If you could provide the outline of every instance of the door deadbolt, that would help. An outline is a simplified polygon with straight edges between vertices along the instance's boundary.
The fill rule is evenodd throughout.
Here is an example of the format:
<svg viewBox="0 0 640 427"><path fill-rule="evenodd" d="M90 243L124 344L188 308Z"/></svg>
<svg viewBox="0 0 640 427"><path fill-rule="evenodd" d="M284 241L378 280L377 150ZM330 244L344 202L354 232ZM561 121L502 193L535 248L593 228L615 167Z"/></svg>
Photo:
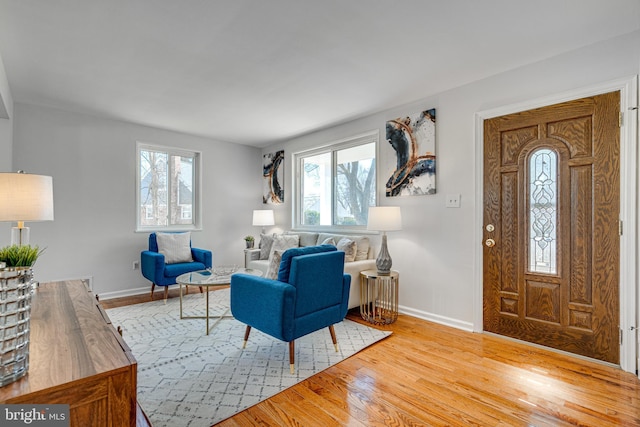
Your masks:
<svg viewBox="0 0 640 427"><path fill-rule="evenodd" d="M495 240L494 240L490 238L485 241L485 245L488 247L493 247L495 244Z"/></svg>

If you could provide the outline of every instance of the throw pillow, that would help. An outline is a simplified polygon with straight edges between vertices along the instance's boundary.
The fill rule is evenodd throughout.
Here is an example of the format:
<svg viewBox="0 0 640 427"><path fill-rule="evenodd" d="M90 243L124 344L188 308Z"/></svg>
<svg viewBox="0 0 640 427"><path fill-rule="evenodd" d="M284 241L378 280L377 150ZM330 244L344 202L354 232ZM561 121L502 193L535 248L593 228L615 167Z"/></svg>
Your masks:
<svg viewBox="0 0 640 427"><path fill-rule="evenodd" d="M355 261L365 260L368 259L368 255L370 247L370 242L368 237L364 236L350 236L350 238L356 242L356 247L357 249L356 254Z"/></svg>
<svg viewBox="0 0 640 427"><path fill-rule="evenodd" d="M261 238L259 246L260 248L260 260L267 260L269 257L271 250L271 246L272 248L274 234L271 235L261 234Z"/></svg>
<svg viewBox="0 0 640 427"><path fill-rule="evenodd" d="M278 275L282 254L288 249L298 247L299 239L298 235L274 235L270 253L268 258L269 262L269 266L267 272L266 277L276 279Z"/></svg>
<svg viewBox="0 0 640 427"><path fill-rule="evenodd" d="M164 255L166 264L172 264L193 261L190 243L190 232L185 232L183 233L156 233L156 239L158 246L158 252Z"/></svg>
<svg viewBox="0 0 640 427"><path fill-rule="evenodd" d="M355 260L357 249L356 242L350 239L346 238L341 238L337 245L337 250L345 252L345 262L352 262Z"/></svg>
<svg viewBox="0 0 640 427"><path fill-rule="evenodd" d="M269 259L269 265L267 270L266 277L272 279L277 279L279 269L282 256L284 252L283 250L274 250L271 255Z"/></svg>
<svg viewBox="0 0 640 427"><path fill-rule="evenodd" d="M273 242L271 248L271 252L275 250L284 250L295 247L299 246L299 235L273 235Z"/></svg>
<svg viewBox="0 0 640 427"><path fill-rule="evenodd" d="M327 244L335 246L337 246L334 238L332 237L330 237L326 239L320 244Z"/></svg>

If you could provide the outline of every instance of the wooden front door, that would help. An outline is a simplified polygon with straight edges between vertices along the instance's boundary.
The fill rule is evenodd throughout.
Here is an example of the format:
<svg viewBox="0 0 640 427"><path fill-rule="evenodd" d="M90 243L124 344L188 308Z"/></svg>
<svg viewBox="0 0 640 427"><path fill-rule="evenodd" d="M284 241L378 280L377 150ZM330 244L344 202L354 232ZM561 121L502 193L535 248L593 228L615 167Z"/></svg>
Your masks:
<svg viewBox="0 0 640 427"><path fill-rule="evenodd" d="M484 330L526 341L609 362L619 365L619 214L620 196L619 91L486 120L484 124L484 193L483 306Z"/></svg>

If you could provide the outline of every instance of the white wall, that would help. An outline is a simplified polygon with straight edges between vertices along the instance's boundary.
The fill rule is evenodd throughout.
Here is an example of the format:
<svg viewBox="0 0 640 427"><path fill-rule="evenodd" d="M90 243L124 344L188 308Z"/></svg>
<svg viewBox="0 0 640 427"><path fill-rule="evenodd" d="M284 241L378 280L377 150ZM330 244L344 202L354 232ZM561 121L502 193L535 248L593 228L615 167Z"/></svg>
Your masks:
<svg viewBox="0 0 640 427"><path fill-rule="evenodd" d="M475 244L475 214L477 205L475 186L475 139L474 118L476 112L513 104L638 74L640 57L640 31L625 36L587 47L504 73L452 90L424 98L414 103L394 108L326 130L308 135L266 148L263 153L284 149L286 154L285 175L288 196L284 205L277 207L278 223L291 226L291 193L293 186L291 156L294 152L375 129L380 131L378 190L379 204L402 206L403 231L389 233L388 242L394 269L400 270L400 306L404 312L470 330L474 327L474 310L478 303L473 297L477 284L474 267L475 258L482 249ZM437 108L437 195L430 196L385 198L384 187L389 175L384 174L395 161L395 153L385 140L385 121L430 108ZM460 209L445 208L446 194L462 194Z"/></svg>
<svg viewBox="0 0 640 427"><path fill-rule="evenodd" d="M0 56L0 172L9 172L13 171L12 166L13 123L13 101L2 58ZM0 223L0 235L8 235L10 232L11 225L7 223Z"/></svg>
<svg viewBox="0 0 640 427"><path fill-rule="evenodd" d="M261 154L259 149L216 141L87 115L16 103L15 112L13 166L29 172L53 176L55 221L28 224L31 228L31 243L48 248L36 264L36 274L39 281L92 277L94 290L104 298L150 290L150 285L132 265L147 244L148 233L135 233L135 183L136 141L191 149L202 152L203 170L203 229L192 233L193 246L212 249L215 263L243 263L244 235L257 232L251 225L252 210L261 207ZM0 242L10 239L8 233L0 235Z"/></svg>
<svg viewBox="0 0 640 427"><path fill-rule="evenodd" d="M2 58L0 56L0 171L4 172L11 171L12 163L12 153L13 131L12 125L13 111L13 101Z"/></svg>

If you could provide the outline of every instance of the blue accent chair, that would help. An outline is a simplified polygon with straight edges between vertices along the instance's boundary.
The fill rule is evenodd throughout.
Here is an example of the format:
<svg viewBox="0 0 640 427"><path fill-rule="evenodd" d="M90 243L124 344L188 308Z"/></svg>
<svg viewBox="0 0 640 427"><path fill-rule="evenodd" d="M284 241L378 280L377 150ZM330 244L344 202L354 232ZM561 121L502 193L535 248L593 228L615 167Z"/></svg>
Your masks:
<svg viewBox="0 0 640 427"><path fill-rule="evenodd" d="M151 300L153 300L155 286L164 286L164 298L166 302L168 294L168 286L177 283L176 278L180 275L184 273L211 268L213 260L211 251L192 247L191 250L193 262L189 262L170 264L166 264L164 255L158 252L156 233L149 234L149 249L141 252L141 271L143 276L152 282L151 293Z"/></svg>
<svg viewBox="0 0 640 427"><path fill-rule="evenodd" d="M339 351L333 325L343 320L347 313L351 276L344 273L344 252L338 251L332 244L288 249L282 255L277 280L243 274L236 274L231 277L230 300L232 314L239 321L247 325L244 340L245 347L252 327L257 329L275 338L289 343L289 354L290 370L294 374L294 340L317 330L328 327L335 347Z"/></svg>

